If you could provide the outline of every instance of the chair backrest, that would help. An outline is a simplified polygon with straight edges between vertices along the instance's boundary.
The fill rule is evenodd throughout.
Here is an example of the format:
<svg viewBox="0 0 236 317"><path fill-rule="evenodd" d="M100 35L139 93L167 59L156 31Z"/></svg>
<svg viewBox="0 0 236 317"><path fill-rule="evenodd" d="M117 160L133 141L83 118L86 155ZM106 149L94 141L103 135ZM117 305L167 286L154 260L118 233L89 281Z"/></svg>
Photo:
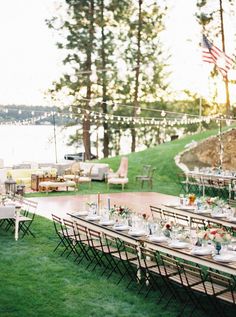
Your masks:
<svg viewBox="0 0 236 317"><path fill-rule="evenodd" d="M205 223L204 219L197 218L193 217L191 217L191 227L194 228L203 228L201 227L205 228L206 227L206 223Z"/></svg>
<svg viewBox="0 0 236 317"><path fill-rule="evenodd" d="M94 168L94 165L90 165L92 166L89 168L89 171L87 175L89 177L91 177L93 166Z"/></svg>
<svg viewBox="0 0 236 317"><path fill-rule="evenodd" d="M142 176L149 176L150 171L151 169L151 165L143 165L143 167L141 173Z"/></svg>
<svg viewBox="0 0 236 317"><path fill-rule="evenodd" d="M228 199L228 204L232 207L236 208L236 200L234 199Z"/></svg>
<svg viewBox="0 0 236 317"><path fill-rule="evenodd" d="M168 255L160 254L160 258L162 265L164 269L165 275L166 277L176 275L180 275L180 268L178 260L177 260L173 257ZM160 270L160 274L164 274L161 272Z"/></svg>
<svg viewBox="0 0 236 317"><path fill-rule="evenodd" d="M144 265L145 265L146 269L152 269L156 267L158 267L158 265L156 257L156 251L144 248L145 247L140 247L140 251L141 261L139 262L143 261ZM141 265L142 267L142 263L140 263L140 267Z"/></svg>
<svg viewBox="0 0 236 317"><path fill-rule="evenodd" d="M65 231L66 229L67 236L71 236L75 237L76 235L74 228L74 224L73 221L67 219L63 219L63 222L65 226Z"/></svg>
<svg viewBox="0 0 236 317"><path fill-rule="evenodd" d="M73 174L78 172L79 170L80 172L80 163L78 162L74 162L76 163L73 163L71 167L71 171Z"/></svg>
<svg viewBox="0 0 236 317"><path fill-rule="evenodd" d="M172 221L176 222L175 213L171 211L167 210L163 210L163 215L166 221Z"/></svg>
<svg viewBox="0 0 236 317"><path fill-rule="evenodd" d="M15 218L15 206L0 206L0 219L11 219Z"/></svg>
<svg viewBox="0 0 236 317"><path fill-rule="evenodd" d="M163 218L162 209L158 207L150 205L150 209L151 213L153 219L155 219L158 218L156 219L162 220Z"/></svg>
<svg viewBox="0 0 236 317"><path fill-rule="evenodd" d="M151 179L152 179L154 174L156 170L156 168L151 168L149 171L148 177Z"/></svg>
<svg viewBox="0 0 236 317"><path fill-rule="evenodd" d="M175 213L176 222L181 225L188 226L189 226L189 217L187 215L179 214L180 213Z"/></svg>
<svg viewBox="0 0 236 317"><path fill-rule="evenodd" d="M128 171L128 158L126 157L122 157L121 160L120 165L117 171L117 173L119 176L120 177L127 177Z"/></svg>
<svg viewBox="0 0 236 317"><path fill-rule="evenodd" d="M182 271L183 271L187 285L190 287L192 286L201 284L203 287L206 294L206 292L205 279L203 271L204 270L200 267L192 265L191 264L182 262L183 263L179 264Z"/></svg>
<svg viewBox="0 0 236 317"><path fill-rule="evenodd" d="M227 292L227 293L231 295L230 297L227 297L227 301L228 301L234 304L236 303L236 295L234 290L235 282L233 278L234 277L227 276L217 272L214 272L210 270L208 270L208 278L211 284L213 293L215 296L220 295Z"/></svg>
<svg viewBox="0 0 236 317"><path fill-rule="evenodd" d="M60 234L65 234L65 229L63 223L62 218L57 216L58 215L51 214L51 216L52 218L55 231L59 237L60 236L62 235Z"/></svg>

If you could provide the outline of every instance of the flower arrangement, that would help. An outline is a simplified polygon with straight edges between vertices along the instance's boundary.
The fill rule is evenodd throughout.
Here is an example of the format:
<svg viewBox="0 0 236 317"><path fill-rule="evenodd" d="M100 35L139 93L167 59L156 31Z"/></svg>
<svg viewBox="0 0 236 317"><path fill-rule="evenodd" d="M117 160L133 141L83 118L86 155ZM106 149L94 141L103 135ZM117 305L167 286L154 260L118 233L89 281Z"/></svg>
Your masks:
<svg viewBox="0 0 236 317"><path fill-rule="evenodd" d="M172 222L168 223L165 223L162 227L163 234L167 237L170 237L172 229L174 225L174 223Z"/></svg>
<svg viewBox="0 0 236 317"><path fill-rule="evenodd" d="M196 195L194 193L190 193L188 196L188 203L189 205L193 205L196 199Z"/></svg>
<svg viewBox="0 0 236 317"><path fill-rule="evenodd" d="M206 241L210 240L214 242L215 243L221 243L228 242L231 240L231 236L226 230L226 229L219 227L211 227L213 228L208 228L205 230L199 230L197 234L197 236L198 238Z"/></svg>
<svg viewBox="0 0 236 317"><path fill-rule="evenodd" d="M231 235L223 228L210 228L209 231L209 239L215 243L220 243L229 242L231 239Z"/></svg>
<svg viewBox="0 0 236 317"><path fill-rule="evenodd" d="M202 197L202 199L201 199L203 204L207 205L208 207L214 209L212 208L219 207L224 207L226 203L225 202L224 200L219 198L220 197Z"/></svg>
<svg viewBox="0 0 236 317"><path fill-rule="evenodd" d="M132 210L129 207L125 206L118 206L114 205L110 210L110 214L113 215L119 216L123 218L127 218L132 214Z"/></svg>

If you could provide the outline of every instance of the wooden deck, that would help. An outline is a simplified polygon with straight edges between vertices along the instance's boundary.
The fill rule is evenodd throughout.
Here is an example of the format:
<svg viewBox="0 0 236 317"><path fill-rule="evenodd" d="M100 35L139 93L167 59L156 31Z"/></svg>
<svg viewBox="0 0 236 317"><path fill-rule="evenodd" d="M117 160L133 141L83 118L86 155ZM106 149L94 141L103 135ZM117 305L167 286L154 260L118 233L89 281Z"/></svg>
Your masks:
<svg viewBox="0 0 236 317"><path fill-rule="evenodd" d="M149 206L152 205L156 206L161 204L168 203L174 203L178 201L178 197L174 196L151 192L135 192L129 193L120 193L102 194L100 195L102 203L102 206L107 207L107 201L109 196L110 198L111 206L115 205L124 205L129 207L138 213L149 213ZM31 199L38 202L38 208L37 213L40 215L50 219L52 213L59 215L64 217L68 212L74 212L80 210L84 210L87 202L97 202L97 195L77 195L75 196L61 196L33 198Z"/></svg>

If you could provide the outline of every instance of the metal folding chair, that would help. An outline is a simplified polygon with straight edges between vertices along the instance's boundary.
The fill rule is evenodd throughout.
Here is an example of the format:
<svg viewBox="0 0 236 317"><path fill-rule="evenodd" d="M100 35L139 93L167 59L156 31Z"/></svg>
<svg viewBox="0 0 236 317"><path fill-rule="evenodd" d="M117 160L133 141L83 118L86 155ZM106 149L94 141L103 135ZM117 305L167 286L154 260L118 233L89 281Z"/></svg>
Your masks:
<svg viewBox="0 0 236 317"><path fill-rule="evenodd" d="M28 199L23 198L21 201L22 204L21 213L19 216L19 230L23 232L22 237L22 238L26 235L30 235L34 237L35 237L35 234L32 232L31 227L32 224L35 218L36 212L37 207L38 203L30 200Z"/></svg>
<svg viewBox="0 0 236 317"><path fill-rule="evenodd" d="M63 250L60 255L62 256L70 247L70 245L68 241L66 230L63 223L62 218L57 216L57 215L52 214L51 216L52 216L53 223L56 234L59 239L59 241L54 250L54 252L61 246L63 246Z"/></svg>
<svg viewBox="0 0 236 317"><path fill-rule="evenodd" d="M217 313L222 317L228 316L232 316L232 314L235 314L236 310L236 291L235 286L236 288L236 282L233 276L228 276L223 274L219 272L215 272L211 270L208 270L208 280L210 284L207 285L212 287L208 287L207 290L208 294L210 295L214 302ZM229 315L227 314L227 310L229 310Z"/></svg>
<svg viewBox="0 0 236 317"><path fill-rule="evenodd" d="M120 283L122 279L126 276L129 277L129 282L127 285L127 289L133 281L135 283L139 282L140 278L138 274L139 270L139 257L137 245L133 244L134 243L127 242L118 238L116 240L118 252L119 252L119 257L122 264L123 269L124 269L122 274L118 283Z"/></svg>
<svg viewBox="0 0 236 317"><path fill-rule="evenodd" d="M156 219L160 221L164 219L163 218L162 209L158 207L150 205L150 209L153 220L155 220Z"/></svg>

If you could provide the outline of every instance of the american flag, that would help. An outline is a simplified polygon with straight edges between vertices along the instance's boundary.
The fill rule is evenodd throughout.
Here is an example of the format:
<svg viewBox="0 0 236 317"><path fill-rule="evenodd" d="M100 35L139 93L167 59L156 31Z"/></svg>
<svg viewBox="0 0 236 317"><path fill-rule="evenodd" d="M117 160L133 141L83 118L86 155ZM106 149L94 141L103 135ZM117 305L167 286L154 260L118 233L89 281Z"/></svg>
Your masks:
<svg viewBox="0 0 236 317"><path fill-rule="evenodd" d="M211 43L206 37L207 36L203 35L202 50L202 58L204 62L212 63L215 64L218 69L223 76L224 77L226 77L228 71L232 66L234 62L233 60L222 51Z"/></svg>

